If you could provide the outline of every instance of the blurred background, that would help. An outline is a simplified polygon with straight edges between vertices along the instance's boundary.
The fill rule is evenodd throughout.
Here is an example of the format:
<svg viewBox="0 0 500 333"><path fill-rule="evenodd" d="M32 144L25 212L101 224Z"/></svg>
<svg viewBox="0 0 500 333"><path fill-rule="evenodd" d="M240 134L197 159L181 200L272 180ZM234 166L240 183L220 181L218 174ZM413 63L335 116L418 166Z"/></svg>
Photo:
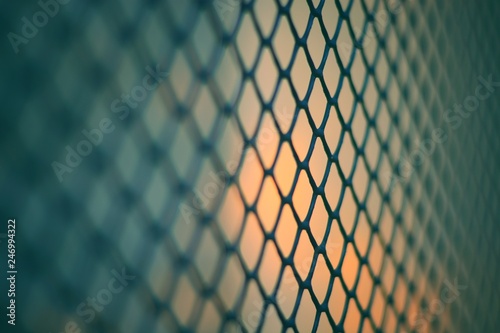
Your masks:
<svg viewBox="0 0 500 333"><path fill-rule="evenodd" d="M16 218L17 293L16 326L11 327L2 313L3 332L497 332L500 328L500 290L494 279L499 275L500 178L495 173L500 151L500 90L500 46L498 42L500 7L499 1L391 0L168 0L96 2L42 0L0 4L2 95L1 130L0 209L4 236L8 218ZM0 272L2 309L7 306L7 238L0 238L2 268ZM132 277L118 293L109 284L123 270Z"/></svg>

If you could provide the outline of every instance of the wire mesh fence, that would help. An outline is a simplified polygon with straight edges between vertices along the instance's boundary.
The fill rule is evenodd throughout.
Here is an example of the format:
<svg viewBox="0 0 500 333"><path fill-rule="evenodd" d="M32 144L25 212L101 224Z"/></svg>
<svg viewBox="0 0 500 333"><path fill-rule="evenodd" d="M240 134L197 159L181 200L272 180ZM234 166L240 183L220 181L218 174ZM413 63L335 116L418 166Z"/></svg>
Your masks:
<svg viewBox="0 0 500 333"><path fill-rule="evenodd" d="M493 1L279 0L147 1L63 2L45 24L37 24L36 13L44 8L41 4L11 5L1 13L4 31L13 31L26 40L10 39L5 51L3 91L12 95L4 100L2 149L9 172L1 171L3 215L18 214L20 252L19 331L61 332L292 332L495 332L499 327L498 255L499 181L496 172L499 148L499 46L497 42L499 2ZM24 34L24 14L39 30L29 39Z"/></svg>

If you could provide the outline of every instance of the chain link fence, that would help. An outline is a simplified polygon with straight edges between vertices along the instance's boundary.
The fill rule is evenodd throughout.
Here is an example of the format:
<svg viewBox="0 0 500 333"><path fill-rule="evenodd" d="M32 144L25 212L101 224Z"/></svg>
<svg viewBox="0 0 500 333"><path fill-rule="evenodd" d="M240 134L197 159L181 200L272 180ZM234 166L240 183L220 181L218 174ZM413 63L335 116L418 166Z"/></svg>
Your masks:
<svg viewBox="0 0 500 333"><path fill-rule="evenodd" d="M499 274L499 178L496 173L500 148L499 115L500 47L498 43L500 5L497 1L367 0L264 0L60 2L1 4L2 50L2 168L0 172L2 219L17 218L18 262L17 325L8 329L21 332L496 332L499 328L500 292L495 279Z"/></svg>

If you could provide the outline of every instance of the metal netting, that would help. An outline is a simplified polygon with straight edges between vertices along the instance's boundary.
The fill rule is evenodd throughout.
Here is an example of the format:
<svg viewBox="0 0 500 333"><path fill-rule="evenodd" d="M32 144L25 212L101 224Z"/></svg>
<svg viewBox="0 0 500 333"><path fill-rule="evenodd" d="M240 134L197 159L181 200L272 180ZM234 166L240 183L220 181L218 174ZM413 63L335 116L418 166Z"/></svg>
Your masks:
<svg viewBox="0 0 500 333"><path fill-rule="evenodd" d="M498 86L484 82L500 80L498 32L499 1L277 0L222 0L74 2L59 6L59 12L16 54L7 43L3 65L2 91L8 93L1 121L5 126L1 146L7 168L1 172L3 214L18 219L19 278L18 332L61 332L72 322L84 332L495 332L499 329L500 292L495 279L498 275L500 202L496 169L500 147ZM99 310L79 306L99 293L122 268L136 277ZM21 31L22 17L40 10L36 2L3 6L1 22L5 31ZM108 128L84 156L82 143L95 128ZM467 105L480 88L483 94L472 111L451 112L456 104Z"/></svg>

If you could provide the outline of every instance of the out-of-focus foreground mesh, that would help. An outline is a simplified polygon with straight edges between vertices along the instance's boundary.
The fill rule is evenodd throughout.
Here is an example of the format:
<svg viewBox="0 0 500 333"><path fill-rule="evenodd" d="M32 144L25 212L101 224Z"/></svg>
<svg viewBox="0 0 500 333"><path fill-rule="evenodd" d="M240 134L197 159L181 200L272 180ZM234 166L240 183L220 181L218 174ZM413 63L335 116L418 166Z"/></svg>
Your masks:
<svg viewBox="0 0 500 333"><path fill-rule="evenodd" d="M20 158L9 162L18 172L1 176L2 188L10 188L18 200L2 199L2 212L19 212L18 229L27 239L19 246L25 258L19 304L23 329L30 332L61 331L69 319L77 322L84 332L411 332L497 332L500 328L499 265L499 178L496 170L500 148L499 92L494 92L454 131L443 120L443 112L473 94L480 76L500 79L498 34L499 1L273 0L155 1L78 2L73 1L16 55L6 50L6 59L15 65L3 69L7 76L23 75L4 89L25 93L8 101L9 112L2 116L8 126L4 135L18 139L20 149L13 152L4 141L1 148ZM94 128L104 116L113 120L117 130L105 136L101 145L59 183L51 167L52 160L64 161L66 145L77 145L83 129ZM126 266L138 278L88 325L75 313L78 304L108 284L111 270ZM108 105L139 83L147 72L144 67L158 65L170 75L122 122ZM409 175L399 178L397 164L441 126L450 136ZM447 283L465 285L452 302L443 302L442 293ZM5 18L16 29L19 18L37 8L34 3ZM395 174L399 180L391 185L386 176Z"/></svg>

